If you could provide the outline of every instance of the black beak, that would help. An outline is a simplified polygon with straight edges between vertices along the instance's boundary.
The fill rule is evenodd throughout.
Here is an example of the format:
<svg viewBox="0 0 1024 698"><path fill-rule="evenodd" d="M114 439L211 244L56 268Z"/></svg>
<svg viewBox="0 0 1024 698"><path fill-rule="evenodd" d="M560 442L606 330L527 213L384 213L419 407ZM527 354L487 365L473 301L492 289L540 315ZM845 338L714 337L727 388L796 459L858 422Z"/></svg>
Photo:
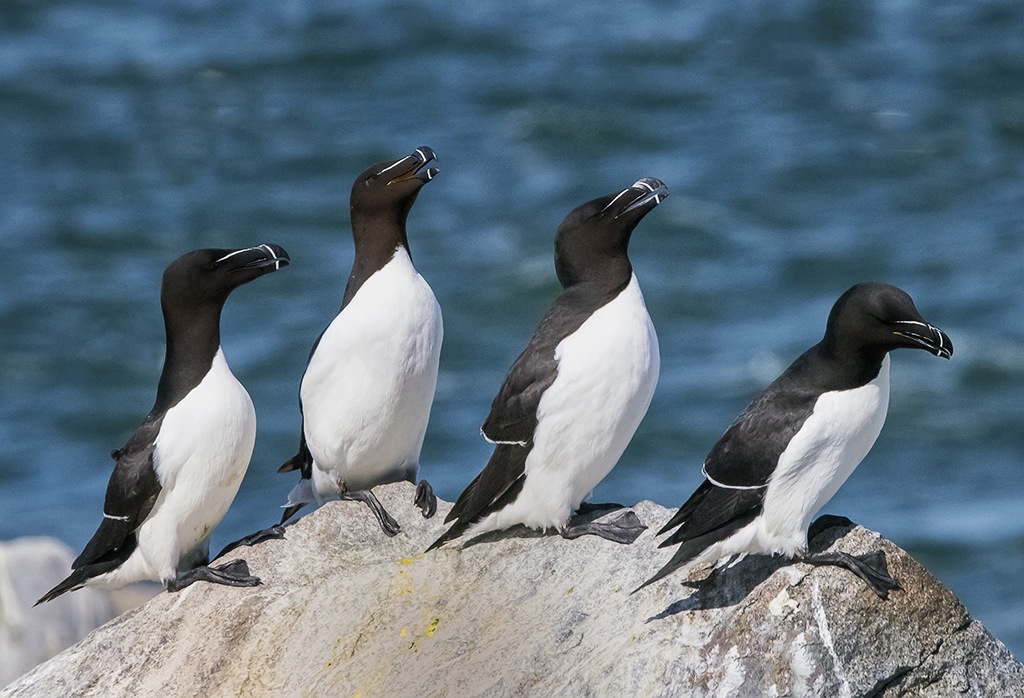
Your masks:
<svg viewBox="0 0 1024 698"><path fill-rule="evenodd" d="M421 146L409 155L397 161L379 172L378 176L389 174L393 177L388 181L388 185L412 179L417 179L425 184L434 178L440 170L435 167L423 169L428 163L438 160L436 154L429 146Z"/></svg>
<svg viewBox="0 0 1024 698"><path fill-rule="evenodd" d="M661 180L654 178L642 178L629 187L618 194L605 207L601 212L601 215L616 207L626 205L614 215L615 218L650 204L652 208L657 205L669 195L667 187Z"/></svg>
<svg viewBox="0 0 1024 698"><path fill-rule="evenodd" d="M914 347L924 349L939 357L950 359L953 353L953 346L949 337L940 329L922 321L907 320L893 322L897 329L892 330L893 334L910 341Z"/></svg>
<svg viewBox="0 0 1024 698"><path fill-rule="evenodd" d="M260 269L272 266L274 271L278 270L290 263L290 258L286 251L278 245L269 243L235 251L217 260L215 265L234 257L239 264L232 272L248 269Z"/></svg>

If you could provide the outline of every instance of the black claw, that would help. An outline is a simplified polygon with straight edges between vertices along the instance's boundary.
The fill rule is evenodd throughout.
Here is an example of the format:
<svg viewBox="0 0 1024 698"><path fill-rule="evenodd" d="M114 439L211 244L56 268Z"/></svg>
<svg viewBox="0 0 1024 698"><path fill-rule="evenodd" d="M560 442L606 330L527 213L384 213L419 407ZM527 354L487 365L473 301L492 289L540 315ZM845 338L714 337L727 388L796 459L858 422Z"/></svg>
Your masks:
<svg viewBox="0 0 1024 698"><path fill-rule="evenodd" d="M420 508L423 517L428 519L433 517L436 513L437 505L437 499L432 490L431 486L427 480L423 479L417 484L414 504Z"/></svg>

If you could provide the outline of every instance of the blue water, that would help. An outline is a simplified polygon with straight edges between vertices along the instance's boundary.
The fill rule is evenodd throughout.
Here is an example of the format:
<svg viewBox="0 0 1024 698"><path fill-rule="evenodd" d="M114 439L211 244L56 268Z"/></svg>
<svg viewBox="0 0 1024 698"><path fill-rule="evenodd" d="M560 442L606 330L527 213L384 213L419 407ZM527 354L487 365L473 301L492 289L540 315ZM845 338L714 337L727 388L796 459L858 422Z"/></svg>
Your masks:
<svg viewBox="0 0 1024 698"><path fill-rule="evenodd" d="M924 316L951 334L957 350L951 363L911 350L894 354L890 416L873 451L826 509L879 531L916 555L1018 656L1024 655L1024 325L1024 194L1024 5L1017 0L983 2L799 1L583 3L250 2L67 0L4 0L0 13L0 538L50 533L79 549L97 525L113 447L120 446L152 405L163 349L158 277L168 261L191 248L277 242L292 254L293 266L235 292L224 313L223 342L232 368L253 395L260 421L256 452L236 502L215 535L214 546L274 520L293 479L274 473L297 441L296 392L310 344L337 309L351 260L346 201L353 177L367 165L429 144L440 154L442 173L421 195L409 221L412 255L443 306L446 334L436 399L421 468L443 497L453 499L483 465L489 450L477 432L502 377L558 289L551 263L553 231L569 208L650 175L666 180L673 195L643 222L630 251L661 340L663 374L649 413L620 464L599 488L595 498L679 505L699 482L702 458L745 403L821 333L833 299L858 280L886 280L911 292Z"/></svg>

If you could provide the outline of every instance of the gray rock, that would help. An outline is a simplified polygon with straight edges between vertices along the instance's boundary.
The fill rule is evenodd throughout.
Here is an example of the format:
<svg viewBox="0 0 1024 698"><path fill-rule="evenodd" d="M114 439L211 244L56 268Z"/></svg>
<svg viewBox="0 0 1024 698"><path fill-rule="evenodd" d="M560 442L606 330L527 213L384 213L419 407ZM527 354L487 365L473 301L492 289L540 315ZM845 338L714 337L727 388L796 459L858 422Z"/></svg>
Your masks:
<svg viewBox="0 0 1024 698"><path fill-rule="evenodd" d="M68 547L56 539L44 537L28 537L0 543L0 687L83 638L88 632L113 618L115 614L107 594L92 590L59 598L52 603L32 608L37 598L68 574L74 554Z"/></svg>
<svg viewBox="0 0 1024 698"><path fill-rule="evenodd" d="M1 696L74 695L390 696L1019 696L1024 694L1024 667L975 620L949 591L903 551L864 528L829 528L814 540L813 549L835 548L856 554L884 548L891 571L905 587L883 602L846 570L785 564L780 558L748 557L704 582L708 569L695 570L686 586L678 575L629 595L669 557L649 531L629 547L587 537L573 541L521 531L489 535L480 543L421 554L442 529L441 518L450 506L442 503L437 518L426 522L412 506L413 487L400 484L378 488L378 496L405 528L397 538L384 538L365 506L334 501L289 527L287 539L239 551L265 585L252 590L199 583L177 594L161 594L141 608L123 615L1 691ZM645 501L635 511L654 530L672 513Z"/></svg>

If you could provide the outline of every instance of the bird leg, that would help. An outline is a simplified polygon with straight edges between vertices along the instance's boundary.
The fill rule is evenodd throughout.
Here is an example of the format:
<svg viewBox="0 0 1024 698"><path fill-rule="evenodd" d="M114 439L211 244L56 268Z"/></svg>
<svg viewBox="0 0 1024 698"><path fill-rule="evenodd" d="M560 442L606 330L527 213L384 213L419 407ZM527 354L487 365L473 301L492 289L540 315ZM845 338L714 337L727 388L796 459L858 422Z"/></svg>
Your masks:
<svg viewBox="0 0 1024 698"><path fill-rule="evenodd" d="M825 552L802 556L800 561L815 565L832 565L846 568L862 579L881 599L886 600L890 590L901 589L899 582L889 575L885 554L881 550L857 556L842 552Z"/></svg>
<svg viewBox="0 0 1024 698"><path fill-rule="evenodd" d="M285 506L280 523L282 525L296 513L306 504L303 503Z"/></svg>
<svg viewBox="0 0 1024 698"><path fill-rule="evenodd" d="M261 580L257 577L251 575L246 562L240 558L218 566L212 567L205 565L197 567L181 574L167 584L167 591L172 592L177 592L189 586L196 581L205 581L216 584L239 587L251 587L261 585Z"/></svg>
<svg viewBox="0 0 1024 698"><path fill-rule="evenodd" d="M350 491L343 489L338 495L341 500L362 502L368 506L373 514L384 533L389 536L397 535L402 529L397 521L387 512L374 494L369 490L362 490Z"/></svg>
<svg viewBox="0 0 1024 698"><path fill-rule="evenodd" d="M429 519L435 515L437 507L437 499L433 492L432 488L428 481L424 479L417 483L414 504L421 509L422 516Z"/></svg>
<svg viewBox="0 0 1024 698"><path fill-rule="evenodd" d="M598 523L597 519L608 512L608 508L595 505L588 505L585 512L583 506L576 515L571 517L567 523L559 532L562 537L568 539L573 539L586 535L594 535L621 544L632 544L647 527L642 523L633 511L627 511L609 522Z"/></svg>
<svg viewBox="0 0 1024 698"><path fill-rule="evenodd" d="M272 539L285 539L285 530L283 525L278 524L259 531L227 544L213 559L218 559L227 553L241 546L251 546Z"/></svg>
<svg viewBox="0 0 1024 698"><path fill-rule="evenodd" d="M807 540L810 541L826 530L833 527L853 527L855 524L848 518L844 516L826 514L819 517L810 524L807 535Z"/></svg>
<svg viewBox="0 0 1024 698"><path fill-rule="evenodd" d="M602 512L607 512L625 508L624 505L616 503L600 503L582 502L576 510L577 515L584 515L599 511Z"/></svg>

